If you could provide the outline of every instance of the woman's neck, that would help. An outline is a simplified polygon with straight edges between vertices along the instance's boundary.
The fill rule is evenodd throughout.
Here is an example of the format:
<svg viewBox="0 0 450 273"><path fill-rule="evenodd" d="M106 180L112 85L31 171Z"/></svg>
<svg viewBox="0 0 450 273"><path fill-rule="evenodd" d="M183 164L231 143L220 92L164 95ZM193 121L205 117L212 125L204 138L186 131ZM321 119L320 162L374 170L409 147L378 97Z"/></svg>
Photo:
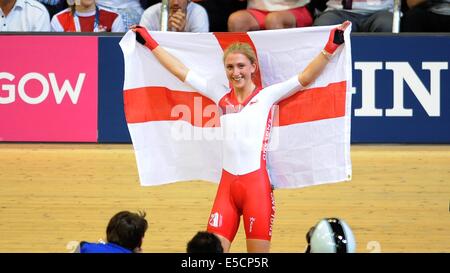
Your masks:
<svg viewBox="0 0 450 273"><path fill-rule="evenodd" d="M95 3L93 4L88 6L80 5L76 5L75 8L76 11L79 12L84 13L82 12L87 12L95 10L95 5L96 7Z"/></svg>
<svg viewBox="0 0 450 273"><path fill-rule="evenodd" d="M256 88L256 86L252 81L251 83L247 85L242 88L238 89L235 88L235 91L236 97L239 103L243 103L253 92Z"/></svg>

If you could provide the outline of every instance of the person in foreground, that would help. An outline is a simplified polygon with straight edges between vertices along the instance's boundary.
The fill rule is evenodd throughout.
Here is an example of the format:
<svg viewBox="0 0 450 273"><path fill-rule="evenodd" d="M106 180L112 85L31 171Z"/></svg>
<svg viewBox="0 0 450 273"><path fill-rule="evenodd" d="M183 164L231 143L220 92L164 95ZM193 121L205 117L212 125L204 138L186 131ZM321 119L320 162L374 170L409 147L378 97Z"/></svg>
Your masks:
<svg viewBox="0 0 450 273"><path fill-rule="evenodd" d="M310 228L306 235L307 246L305 253L356 253L356 240L351 228L344 220L334 217L321 219L316 225Z"/></svg>
<svg viewBox="0 0 450 273"><path fill-rule="evenodd" d="M161 64L180 80L188 84L203 95L208 97L216 103L221 111L220 123L224 134L223 144L222 174L216 197L211 212L208 224L207 231L215 234L221 241L224 252L228 252L239 227L240 218L242 214L246 234L247 252L269 252L272 233L272 226L275 215L275 203L273 193L266 166L266 149L272 125L271 108L278 101L289 96L311 84L321 73L339 47L344 41L344 31L351 23L346 21L341 25L331 30L328 41L323 49L309 64L302 72L283 82L268 86L263 89L255 84L251 77L258 70L255 52L249 44L240 42L232 43L224 52L223 58L225 69L231 88L227 87L206 79L187 67L157 43L145 28L136 25L131 28L136 34L137 41L147 47Z"/></svg>
<svg viewBox="0 0 450 273"><path fill-rule="evenodd" d="M92 243L83 241L81 242L75 252L76 253L138 253L142 252L141 247L145 233L148 227L148 223L145 218L146 214L143 212L134 213L127 211L121 211L114 215L109 222L106 230L107 242Z"/></svg>
<svg viewBox="0 0 450 273"><path fill-rule="evenodd" d="M187 246L187 250L186 248L187 253L223 253L223 247L222 247L220 239L214 234L206 231L200 231L188 242Z"/></svg>

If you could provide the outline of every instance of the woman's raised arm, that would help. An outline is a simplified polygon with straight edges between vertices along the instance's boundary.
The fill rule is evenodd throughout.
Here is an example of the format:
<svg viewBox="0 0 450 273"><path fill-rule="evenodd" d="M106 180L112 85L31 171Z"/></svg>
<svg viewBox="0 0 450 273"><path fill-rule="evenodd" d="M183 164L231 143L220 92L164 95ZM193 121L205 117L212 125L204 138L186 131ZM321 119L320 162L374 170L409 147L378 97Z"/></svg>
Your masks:
<svg viewBox="0 0 450 273"><path fill-rule="evenodd" d="M141 26L134 26L130 29L136 33L136 40L151 50L153 54L161 64L180 80L184 83L189 70L181 61L179 61L176 57L172 55L158 44L151 36L147 29Z"/></svg>
<svg viewBox="0 0 450 273"><path fill-rule="evenodd" d="M306 87L316 79L320 74L328 63L330 59L334 54L334 53L339 46L344 43L344 39L343 34L346 28L350 25L350 21L346 21L338 27L331 30L328 41L324 48L309 64L298 76L298 79L302 86Z"/></svg>

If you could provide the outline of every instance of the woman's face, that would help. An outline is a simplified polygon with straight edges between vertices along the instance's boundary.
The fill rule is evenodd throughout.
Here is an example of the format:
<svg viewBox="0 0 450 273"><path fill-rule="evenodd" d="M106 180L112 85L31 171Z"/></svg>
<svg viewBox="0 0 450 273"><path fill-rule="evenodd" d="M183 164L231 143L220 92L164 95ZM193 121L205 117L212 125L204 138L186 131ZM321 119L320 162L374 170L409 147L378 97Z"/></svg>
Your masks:
<svg viewBox="0 0 450 273"><path fill-rule="evenodd" d="M256 65L251 63L247 56L237 52L231 53L226 57L225 62L225 68L227 77L230 82L235 89L241 89L252 81L252 75L256 69Z"/></svg>

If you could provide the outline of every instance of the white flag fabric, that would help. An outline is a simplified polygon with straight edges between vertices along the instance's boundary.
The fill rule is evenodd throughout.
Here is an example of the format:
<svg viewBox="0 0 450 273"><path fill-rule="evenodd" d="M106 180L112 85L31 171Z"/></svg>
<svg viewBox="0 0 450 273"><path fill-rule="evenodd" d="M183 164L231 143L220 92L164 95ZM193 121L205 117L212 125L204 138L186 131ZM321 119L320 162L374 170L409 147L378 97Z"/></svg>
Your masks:
<svg viewBox="0 0 450 273"><path fill-rule="evenodd" d="M177 79L161 65L147 48L136 42L134 32L130 31L120 41L125 63L124 98L125 114L135 153L141 185L147 186L192 180L219 182L222 169L222 136L217 107L212 100L198 93L193 88ZM268 150L267 165L272 185L276 188L295 188L350 180L352 170L350 156L351 64L350 26L344 33L345 44L339 48L321 75L310 86L278 102ZM265 87L288 79L302 71L306 66L324 48L332 26L247 32L249 33L201 33L149 32L158 43L192 70L217 84L229 85L222 60L224 47L234 41L247 41L256 49L259 71L254 81Z"/></svg>

